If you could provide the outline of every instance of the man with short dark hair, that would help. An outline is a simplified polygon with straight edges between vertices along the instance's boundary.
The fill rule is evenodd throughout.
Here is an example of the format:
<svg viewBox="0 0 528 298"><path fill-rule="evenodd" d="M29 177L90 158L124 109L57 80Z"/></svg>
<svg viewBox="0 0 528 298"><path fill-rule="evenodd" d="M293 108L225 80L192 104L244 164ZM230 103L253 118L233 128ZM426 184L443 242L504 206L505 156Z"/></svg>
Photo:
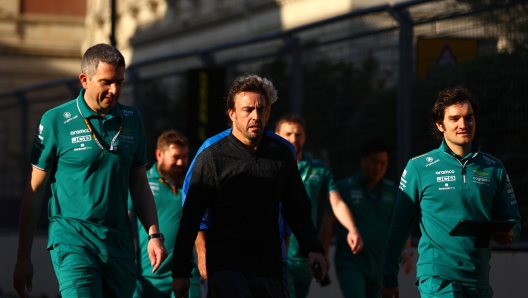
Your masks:
<svg viewBox="0 0 528 298"><path fill-rule="evenodd" d="M323 279L326 273L326 263L323 255L324 251L310 217L310 205L291 151L285 141L269 134L265 126L269 117L271 108L271 96L263 78L253 75L246 75L235 79L227 97L228 115L232 123L232 130L222 138L201 151L195 160L181 219L181 226L176 240L173 270L173 289L177 298L186 296L191 268L192 249L204 211L208 206L211 218L206 245L207 273L209 280L209 296L214 297L289 297L282 275L281 246L278 227L279 203L283 205L283 214L300 243L302 254L310 257L310 267L317 261L320 265Z"/></svg>
<svg viewBox="0 0 528 298"><path fill-rule="evenodd" d="M18 257L13 276L15 289L21 297L25 297L24 287L31 291L32 286L33 266L31 260L31 248L44 194L49 182L52 196L49 202L49 224L48 247L62 297L132 297L136 273L134 245L131 226L127 214L127 196L129 191L138 216L151 238L147 249L155 272L167 255L162 241L164 236L159 231L155 204L146 178L145 167L147 163L143 122L138 110L118 103L124 80L125 62L120 52L111 45L99 44L87 49L82 60L82 72L79 76L83 88L77 98L48 111L41 118L33 144L31 159L32 169L21 209Z"/></svg>
<svg viewBox="0 0 528 298"><path fill-rule="evenodd" d="M431 125L434 135L443 139L439 148L409 160L401 178L398 195L385 248L384 275L382 285L383 298L399 297L398 280L398 262L406 239L414 222L417 218L422 234L418 247L419 257L417 265L417 285L422 297L472 297L485 298L494 296L489 281L491 249L489 245L485 248L475 248L475 237L461 236L450 236L449 232L462 220L488 221L493 220L509 221L515 224L511 230L492 233L491 238L501 245L506 245L516 241L519 237L521 229L520 216L512 186L502 163L491 155L480 151L480 146L474 139L479 107L478 103L465 87L457 86L452 88L448 88L438 94L432 113Z"/></svg>
<svg viewBox="0 0 528 298"><path fill-rule="evenodd" d="M358 254L352 254L346 241L347 231L343 226L339 224L334 262L340 287L344 297L349 298L380 298L380 285L382 277L383 250L397 193L397 186L389 180L384 178L389 162L390 148L386 141L380 138L373 138L365 141L362 148L360 162L361 168L357 173L338 181L337 188L342 195L344 201L353 213L357 227L363 238L364 248ZM407 249L402 256L407 275L413 269L412 254L409 240L407 244ZM335 218L334 214L328 209L323 218L322 231L332 231ZM326 250L329 245L330 237L325 237L322 242Z"/></svg>
<svg viewBox="0 0 528 298"><path fill-rule="evenodd" d="M171 272L173 256L173 249L175 240L179 227L182 205L182 185L188 166L188 139L177 130L166 130L158 137L155 155L157 160L147 172L147 177L157 208L158 221L165 231L165 240L168 257L156 272L152 272L148 253L144 249L148 244L148 234L143 230L138 230L137 237L138 241L137 262L137 270L138 274L134 296L136 298L149 297L170 298L172 294L171 284L172 280ZM189 298L200 298L201 294L198 270L193 262L193 268ZM129 199L129 214L135 213L131 199Z"/></svg>
<svg viewBox="0 0 528 298"><path fill-rule="evenodd" d="M304 153L304 145L306 141L306 132L304 120L299 116L292 114L286 114L278 120L275 129L276 133L288 141L295 147L297 166L311 203L311 216L315 225L319 214L319 208L321 198L329 202L336 215L340 221L346 228L347 232L345 237L349 253L358 253L362 248L363 244L362 239L354 222L352 214L342 198L336 186L331 172L326 163L321 160L310 157ZM300 254L298 242L294 234L290 240L290 246L288 250L288 262L287 266L289 294L291 298L303 298L307 297L312 279L310 270L308 268L308 260ZM321 230L321 240L331 236L326 234ZM325 247L326 252L329 247Z"/></svg>

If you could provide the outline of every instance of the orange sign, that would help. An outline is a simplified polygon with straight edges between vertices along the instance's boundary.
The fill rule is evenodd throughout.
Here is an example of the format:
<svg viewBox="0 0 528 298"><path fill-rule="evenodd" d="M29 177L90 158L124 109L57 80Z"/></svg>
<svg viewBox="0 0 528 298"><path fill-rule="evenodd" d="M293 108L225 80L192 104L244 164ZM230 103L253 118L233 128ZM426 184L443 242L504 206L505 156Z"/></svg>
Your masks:
<svg viewBox="0 0 528 298"><path fill-rule="evenodd" d="M427 77L428 69L432 66L439 66L446 65L455 67L459 65L460 62L472 60L477 57L478 47L478 39L460 38L422 38L417 40L416 66L417 76L421 78Z"/></svg>

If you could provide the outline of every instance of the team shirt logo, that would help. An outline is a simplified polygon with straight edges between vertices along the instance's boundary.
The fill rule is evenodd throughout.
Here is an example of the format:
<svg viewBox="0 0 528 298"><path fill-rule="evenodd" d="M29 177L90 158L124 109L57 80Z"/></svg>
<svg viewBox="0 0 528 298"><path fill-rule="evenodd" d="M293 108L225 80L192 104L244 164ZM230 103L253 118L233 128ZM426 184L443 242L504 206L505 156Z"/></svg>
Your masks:
<svg viewBox="0 0 528 298"><path fill-rule="evenodd" d="M441 175L448 174L453 174L456 172L453 170L444 170L440 171L436 171L437 176L438 175L443 174Z"/></svg>
<svg viewBox="0 0 528 298"><path fill-rule="evenodd" d="M86 147L84 143L81 143L79 148L74 148L74 152L75 151L91 150L93 148L91 147Z"/></svg>
<svg viewBox="0 0 528 298"><path fill-rule="evenodd" d="M438 189L443 191L444 190L453 190L456 188L452 186L449 186L449 183L445 183L444 186L445 187L439 187Z"/></svg>
<svg viewBox="0 0 528 298"><path fill-rule="evenodd" d="M73 137L72 139L72 143L80 143L85 142L93 140L92 139L91 135L86 135L84 136Z"/></svg>
<svg viewBox="0 0 528 298"><path fill-rule="evenodd" d="M482 155L484 160L485 160L488 165L493 165L497 162L496 161L490 158L485 155Z"/></svg>
<svg viewBox="0 0 528 298"><path fill-rule="evenodd" d="M134 143L134 137L130 135L126 135L120 134L119 137L120 141L130 143Z"/></svg>
<svg viewBox="0 0 528 298"><path fill-rule="evenodd" d="M34 145L35 143L35 148L38 148L40 144L41 146L44 139L43 135L42 137L41 135L44 128L44 126L40 124L39 125L39 126L35 135L34 141L35 139Z"/></svg>
<svg viewBox="0 0 528 298"><path fill-rule="evenodd" d="M439 176L441 177L437 177L437 182L445 182L456 181L456 177L454 176Z"/></svg>
<svg viewBox="0 0 528 298"><path fill-rule="evenodd" d="M478 184L485 185L490 185L491 181L489 177L489 173L481 171L473 170L474 174L473 178L473 182Z"/></svg>
<svg viewBox="0 0 528 298"><path fill-rule="evenodd" d="M426 161L430 162L424 166L428 167L440 161L440 159L434 160L434 158L432 157L428 157L427 156Z"/></svg>
<svg viewBox="0 0 528 298"><path fill-rule="evenodd" d="M363 195L361 191L357 190L353 190L351 191L350 192L350 196L352 200L352 204L361 204L361 200L363 199Z"/></svg>
<svg viewBox="0 0 528 298"><path fill-rule="evenodd" d="M399 189L403 191L406 187L406 185L407 181L405 180L407 173L407 172L408 171L404 170L401 177L399 187Z"/></svg>
<svg viewBox="0 0 528 298"><path fill-rule="evenodd" d="M122 112L123 112L123 116L133 116L133 111L131 110L127 110L123 109Z"/></svg>
<svg viewBox="0 0 528 298"><path fill-rule="evenodd" d="M71 117L71 113L67 112L63 113L63 116L67 119L69 119Z"/></svg>
<svg viewBox="0 0 528 298"><path fill-rule="evenodd" d="M84 133L88 133L91 132L87 129L84 129L80 130L70 131L70 135L80 134Z"/></svg>
<svg viewBox="0 0 528 298"><path fill-rule="evenodd" d="M70 113L66 112L65 114L64 112L64 116L68 119L65 121L64 120L64 124L66 124L73 120L78 118L78 115L76 115L73 117L72 118ZM70 117L66 117L66 115L67 113Z"/></svg>

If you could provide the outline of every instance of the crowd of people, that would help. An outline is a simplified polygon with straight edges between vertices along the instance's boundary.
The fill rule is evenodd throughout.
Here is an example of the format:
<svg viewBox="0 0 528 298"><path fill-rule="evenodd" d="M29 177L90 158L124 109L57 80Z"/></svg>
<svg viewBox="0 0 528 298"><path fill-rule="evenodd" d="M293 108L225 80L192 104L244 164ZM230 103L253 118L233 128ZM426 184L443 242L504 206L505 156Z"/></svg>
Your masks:
<svg viewBox="0 0 528 298"><path fill-rule="evenodd" d="M398 186L384 177L391 154L391 147L382 138L370 138L364 142L359 160L361 167L336 183L327 164L305 154L306 124L301 117L289 114L281 117L272 131L266 127L277 93L271 81L256 75L245 75L235 79L226 97L227 111L232 127L204 141L190 165L188 139L176 130L167 130L159 136L155 153L156 163L147 169L144 126L138 109L118 103L124 80L125 61L118 49L106 44L98 44L88 49L83 56L79 78L83 87L77 98L48 111L42 116L34 139L31 157L32 169L22 205L17 261L13 275L15 288L21 298L32 289L33 265L31 261L31 246L45 190L50 185L48 248L62 297L202 297L201 281L207 297L307 297L312 279L324 284L328 267L326 256L332 239L336 238L335 267L339 284L344 297L386 298L399 297L398 276L400 265L408 275L414 268L410 232L415 221L423 233L418 246L419 259L416 265L417 285L422 297L493 297L489 279L490 239L484 247L477 247L474 236L449 236L450 231L462 220L512 222L507 228L493 230L488 236L502 246L515 242L520 236L520 216L512 186L501 161L482 151L474 138L479 108L478 102L463 86L449 87L438 94L432 112L431 128L440 141L440 147L409 160ZM138 223L137 234L132 231L131 218ZM324 214L319 228L317 217Z"/></svg>

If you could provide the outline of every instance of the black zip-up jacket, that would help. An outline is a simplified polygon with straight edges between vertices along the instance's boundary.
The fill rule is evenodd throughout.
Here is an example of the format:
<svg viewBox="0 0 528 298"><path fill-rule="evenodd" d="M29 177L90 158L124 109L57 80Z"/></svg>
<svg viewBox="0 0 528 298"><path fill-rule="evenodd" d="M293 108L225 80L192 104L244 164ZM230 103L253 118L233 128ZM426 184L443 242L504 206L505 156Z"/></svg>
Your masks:
<svg viewBox="0 0 528 298"><path fill-rule="evenodd" d="M205 149L196 157L185 203L182 211L181 224L175 243L173 268L172 273L173 277L191 277L191 268L192 251L204 210L209 207L212 219L206 244L206 260L208 275L221 270L234 270L265 277L282 278L282 263L278 221L279 203L283 204L283 214L290 226L300 245L301 254L306 257L309 252L325 253L318 238L316 229L310 217L311 206L290 148L279 139L270 137L264 132L261 143L254 155L248 152L242 143L231 134Z"/></svg>

